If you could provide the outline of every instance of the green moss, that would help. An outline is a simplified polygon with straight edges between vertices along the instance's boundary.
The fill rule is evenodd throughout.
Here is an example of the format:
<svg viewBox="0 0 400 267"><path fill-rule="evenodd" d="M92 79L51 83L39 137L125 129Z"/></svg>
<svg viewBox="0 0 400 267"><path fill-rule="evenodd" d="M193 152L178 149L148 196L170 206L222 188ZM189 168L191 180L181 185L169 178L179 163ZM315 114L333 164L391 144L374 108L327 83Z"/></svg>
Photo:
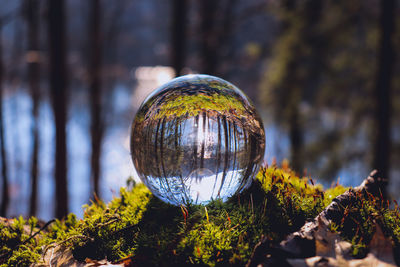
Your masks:
<svg viewBox="0 0 400 267"><path fill-rule="evenodd" d="M62 245L71 249L75 258L82 261L86 258L101 260L105 258L112 262L127 260L137 265L204 265L208 266L229 265L244 265L248 260L254 247L264 235L274 243L278 243L290 233L296 231L309 219L313 218L319 213L338 195L344 192L346 188L337 186L324 191L321 185L314 185L311 179L298 177L288 169L281 169L271 167L261 169L256 180L248 190L224 203L218 200L212 202L206 206L197 205L177 207L166 204L155 198L143 184L137 184L130 190L121 187L120 197L114 198L108 205L98 199L85 207L84 218L79 221L72 213L63 221L56 220L44 233L26 242L29 237L39 229L35 217L26 221L21 217L8 224L0 222L0 253L7 256L1 258L1 263L5 266L27 265L42 260L43 249ZM389 209L374 198L366 199L360 197L360 201L351 206L342 225L330 225L332 229L342 232L343 237L353 242L353 254L358 255L365 254L368 241L373 231L371 216L379 219L387 234L394 237L395 242L400 243L399 209ZM348 222L354 220L359 221L359 226Z"/></svg>
<svg viewBox="0 0 400 267"><path fill-rule="evenodd" d="M35 231L38 230L37 225L37 219L32 217L27 222L21 216L7 222L0 222L0 267L11 266L26 266L37 261L40 257L41 250L40 246L41 242L33 238L28 240L29 236Z"/></svg>

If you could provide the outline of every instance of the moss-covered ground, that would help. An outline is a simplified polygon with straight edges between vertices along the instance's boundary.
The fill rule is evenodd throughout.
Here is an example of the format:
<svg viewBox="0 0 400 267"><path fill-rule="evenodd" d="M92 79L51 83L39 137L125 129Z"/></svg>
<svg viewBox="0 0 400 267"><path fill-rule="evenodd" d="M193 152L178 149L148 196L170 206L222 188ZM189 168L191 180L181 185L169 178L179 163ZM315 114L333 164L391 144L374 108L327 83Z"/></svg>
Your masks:
<svg viewBox="0 0 400 267"><path fill-rule="evenodd" d="M319 185L314 185L312 178L300 178L287 168L270 167L261 169L256 180L250 188L241 194L233 197L225 203L214 201L205 206L176 207L163 203L154 197L142 183L120 189L120 196L105 204L100 199L84 207L84 219L77 219L73 213L63 220L57 220L34 236L42 226L35 217L24 221L22 217L6 221L0 221L0 266L23 266L42 261L46 251L56 246L71 250L76 260L83 261L87 258L95 260L106 259L111 262L128 262L134 265L175 266L196 265L204 266L227 265L243 266L248 260L255 246L263 236L277 243L284 239L288 234L298 230L306 221L315 217L337 196L348 190L341 185L337 185L325 190ZM400 236L399 209L396 203L388 203L372 196L366 198L360 195L359 201L346 208L341 224L331 224L331 229L340 232L343 238L352 242L354 256L361 256L365 254L368 242L371 238L374 223L378 222L388 236L392 237L395 245L399 246Z"/></svg>

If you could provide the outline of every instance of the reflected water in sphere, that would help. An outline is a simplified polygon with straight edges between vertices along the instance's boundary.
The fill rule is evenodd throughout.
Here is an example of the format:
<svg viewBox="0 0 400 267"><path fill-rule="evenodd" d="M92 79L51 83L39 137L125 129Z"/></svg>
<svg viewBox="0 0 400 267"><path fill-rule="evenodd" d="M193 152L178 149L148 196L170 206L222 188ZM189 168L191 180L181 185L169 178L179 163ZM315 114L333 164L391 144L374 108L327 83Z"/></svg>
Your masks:
<svg viewBox="0 0 400 267"><path fill-rule="evenodd" d="M265 148L265 136L262 122L254 107L241 90L225 80L210 75L187 75L175 79L153 91L145 100L139 109L132 125L131 138L131 154L134 165L139 176L143 182L155 196L168 203L176 205L187 204L207 204L210 200L219 198L224 201L236 193L240 192L250 185L262 162Z"/></svg>

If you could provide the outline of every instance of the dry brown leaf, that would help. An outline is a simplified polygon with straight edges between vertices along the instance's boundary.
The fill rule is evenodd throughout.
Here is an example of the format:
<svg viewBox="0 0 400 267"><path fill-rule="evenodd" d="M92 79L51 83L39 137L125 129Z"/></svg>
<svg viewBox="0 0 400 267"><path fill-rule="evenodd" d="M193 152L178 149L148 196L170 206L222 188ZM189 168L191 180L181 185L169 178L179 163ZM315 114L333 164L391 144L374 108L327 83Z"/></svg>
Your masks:
<svg viewBox="0 0 400 267"><path fill-rule="evenodd" d="M396 264L394 259L393 250L393 245L392 241L385 237L381 228L378 224L374 225L376 230L371 241L369 246L370 248L370 253L368 254L371 254L375 257L384 262L392 264L393 264L394 267Z"/></svg>
<svg viewBox="0 0 400 267"><path fill-rule="evenodd" d="M324 258L324 263L317 257L309 258L304 260L305 265L294 265L290 262L293 266L338 266L361 267L365 267L369 266L374 267L396 267L393 254L393 248L392 243L389 239L385 237L381 228L379 225L376 225L376 231L370 243L370 252L365 258L361 259L350 259L351 243L343 241L338 241L341 239L331 240L329 242L335 241L335 254L336 259L330 258ZM325 233L319 229L316 234L321 235ZM325 238L334 238L329 232ZM321 247L317 245L317 250ZM332 247L328 246L329 250ZM331 253L331 250L327 251ZM321 249L319 252L321 253Z"/></svg>
<svg viewBox="0 0 400 267"><path fill-rule="evenodd" d="M332 267L343 266L338 264L336 259L330 257L326 257L317 256L304 259L287 259L288 263L293 267Z"/></svg>
<svg viewBox="0 0 400 267"><path fill-rule="evenodd" d="M351 267L395 267L398 265L395 265L395 264L383 261L380 259L376 258L374 254L369 253L366 258L362 259L356 259L348 261L348 266Z"/></svg>
<svg viewBox="0 0 400 267"><path fill-rule="evenodd" d="M315 239L316 252L316 256L326 257L330 257L335 258L336 254L336 243L341 241L341 239L338 233L334 233L329 230L328 228L329 222L320 217L318 217L318 222L317 220L318 227L314 235Z"/></svg>
<svg viewBox="0 0 400 267"><path fill-rule="evenodd" d="M85 267L100 267L104 266L113 267L124 267L124 265L122 264L113 264L105 259L98 261L99 260L94 260L87 258L85 260L86 264Z"/></svg>
<svg viewBox="0 0 400 267"><path fill-rule="evenodd" d="M47 266L58 267L64 266L79 267L99 267L104 266L113 267L111 266L118 267L124 267L124 264L113 264L105 259L101 260L96 260L86 259L85 262L79 262L74 258L71 250L67 249L63 246L55 246L47 250L45 255L43 259L43 263L38 263L31 265L34 267L43 267Z"/></svg>
<svg viewBox="0 0 400 267"><path fill-rule="evenodd" d="M32 265L32 266L36 267L53 266L51 267L63 266L80 267L84 267L85 263L78 262L73 256L71 251L70 250L66 250L63 246L59 246L55 247L49 248L43 258L43 263L37 263Z"/></svg>
<svg viewBox="0 0 400 267"><path fill-rule="evenodd" d="M336 241L335 245L335 249L336 259L340 259L347 260L352 259L351 253L352 245L350 242L344 241Z"/></svg>
<svg viewBox="0 0 400 267"><path fill-rule="evenodd" d="M339 257L335 259L331 257L323 257L317 256L309 258L303 259L287 259L287 262L293 267L397 267L394 264L383 261L377 258L373 254L369 253L366 258L362 259L357 259L347 260L343 258Z"/></svg>

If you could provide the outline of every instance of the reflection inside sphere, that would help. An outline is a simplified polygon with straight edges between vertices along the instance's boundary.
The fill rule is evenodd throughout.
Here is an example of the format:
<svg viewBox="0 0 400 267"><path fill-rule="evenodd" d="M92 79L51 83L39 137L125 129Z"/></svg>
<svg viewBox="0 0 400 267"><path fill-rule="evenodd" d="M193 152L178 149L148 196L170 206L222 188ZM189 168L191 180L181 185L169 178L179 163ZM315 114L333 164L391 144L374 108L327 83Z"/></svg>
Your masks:
<svg viewBox="0 0 400 267"><path fill-rule="evenodd" d="M211 200L219 198L225 201L229 197L249 186L258 170L263 157L265 144L263 125L256 111L245 95L233 85L221 79L206 75L190 75L175 79L153 92L144 102L138 112L132 125L131 142L131 148L132 158L136 169L141 179L152 192L163 201L176 205L192 203L197 204L205 204Z"/></svg>

